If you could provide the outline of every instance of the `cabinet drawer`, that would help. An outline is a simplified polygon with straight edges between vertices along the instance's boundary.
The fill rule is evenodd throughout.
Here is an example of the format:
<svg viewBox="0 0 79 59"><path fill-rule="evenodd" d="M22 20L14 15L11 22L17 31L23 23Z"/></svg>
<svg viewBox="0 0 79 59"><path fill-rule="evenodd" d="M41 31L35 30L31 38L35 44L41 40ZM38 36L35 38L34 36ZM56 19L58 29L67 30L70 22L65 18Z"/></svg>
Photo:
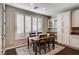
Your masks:
<svg viewBox="0 0 79 59"><path fill-rule="evenodd" d="M79 36L70 36L70 44L71 46L79 48Z"/></svg>

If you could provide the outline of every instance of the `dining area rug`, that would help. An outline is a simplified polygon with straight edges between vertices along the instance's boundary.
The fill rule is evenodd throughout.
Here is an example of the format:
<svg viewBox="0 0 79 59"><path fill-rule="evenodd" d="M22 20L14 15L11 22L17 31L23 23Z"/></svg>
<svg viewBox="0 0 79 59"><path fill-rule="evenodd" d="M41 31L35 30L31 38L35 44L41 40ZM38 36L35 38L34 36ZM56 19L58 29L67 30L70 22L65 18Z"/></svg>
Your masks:
<svg viewBox="0 0 79 59"><path fill-rule="evenodd" d="M46 54L45 53L43 49L41 51L41 55L48 55L53 55L60 51L64 49L66 47L61 46L56 44L55 47L55 49L52 48L52 44L50 47L50 52L48 48L45 50L47 50ZM28 49L27 46L23 46L25 47L16 48L17 55L35 55L35 53L31 47ZM37 54L38 55L40 55L38 51Z"/></svg>

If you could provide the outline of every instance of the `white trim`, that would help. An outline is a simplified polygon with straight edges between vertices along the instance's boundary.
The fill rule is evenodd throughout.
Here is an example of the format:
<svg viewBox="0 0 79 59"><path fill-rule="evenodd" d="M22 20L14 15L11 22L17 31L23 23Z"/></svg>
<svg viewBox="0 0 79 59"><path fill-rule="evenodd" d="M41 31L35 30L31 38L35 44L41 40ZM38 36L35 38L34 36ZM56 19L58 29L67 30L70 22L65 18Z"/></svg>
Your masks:
<svg viewBox="0 0 79 59"><path fill-rule="evenodd" d="M22 44L22 45L15 46L13 47L9 47L4 49L5 51L10 49L17 48L22 46L26 46L26 44Z"/></svg>
<svg viewBox="0 0 79 59"><path fill-rule="evenodd" d="M3 12L4 12L3 8L3 4L0 4L0 9L1 7L0 12L1 12L0 17L0 55L2 55L2 51L3 49L2 45L3 41L2 42L3 36L3 17L4 19Z"/></svg>
<svg viewBox="0 0 79 59"><path fill-rule="evenodd" d="M79 48L72 46L68 45L58 42L60 44L68 47L74 49L79 50Z"/></svg>

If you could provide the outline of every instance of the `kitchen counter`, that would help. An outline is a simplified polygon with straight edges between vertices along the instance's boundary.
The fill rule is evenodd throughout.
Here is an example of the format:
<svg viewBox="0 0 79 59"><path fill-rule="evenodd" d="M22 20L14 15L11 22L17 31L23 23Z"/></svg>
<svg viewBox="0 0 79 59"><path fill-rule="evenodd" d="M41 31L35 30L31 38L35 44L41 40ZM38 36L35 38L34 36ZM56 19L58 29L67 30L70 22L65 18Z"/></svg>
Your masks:
<svg viewBox="0 0 79 59"><path fill-rule="evenodd" d="M69 34L74 35L79 35L79 32L72 32Z"/></svg>

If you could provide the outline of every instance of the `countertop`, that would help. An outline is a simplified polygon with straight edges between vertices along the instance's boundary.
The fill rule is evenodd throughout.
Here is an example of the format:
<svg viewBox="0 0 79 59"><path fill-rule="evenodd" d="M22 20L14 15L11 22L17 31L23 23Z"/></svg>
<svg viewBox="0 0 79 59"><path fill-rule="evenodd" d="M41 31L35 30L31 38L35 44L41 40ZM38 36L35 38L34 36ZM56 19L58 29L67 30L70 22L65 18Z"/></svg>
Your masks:
<svg viewBox="0 0 79 59"><path fill-rule="evenodd" d="M69 34L74 35L79 35L79 32L72 32Z"/></svg>

